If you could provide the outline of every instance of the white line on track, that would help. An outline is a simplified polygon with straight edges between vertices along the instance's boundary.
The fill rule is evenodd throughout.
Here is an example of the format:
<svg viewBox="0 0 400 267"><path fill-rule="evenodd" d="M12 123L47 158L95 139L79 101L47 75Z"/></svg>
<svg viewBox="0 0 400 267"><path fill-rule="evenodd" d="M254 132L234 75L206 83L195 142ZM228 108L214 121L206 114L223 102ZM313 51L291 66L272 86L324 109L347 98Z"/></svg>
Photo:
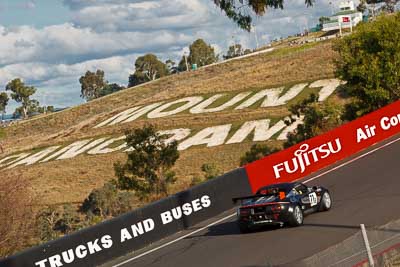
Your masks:
<svg viewBox="0 0 400 267"><path fill-rule="evenodd" d="M236 215L236 211L235 213L229 215L207 225L194 231L180 237L143 253L128 259L122 262L112 266L114 267L118 267L149 254L156 251L175 243L189 236L193 235L206 229L212 226L231 218ZM334 171L347 165L377 151L390 145L400 140L400 137L376 148L358 156L337 166L319 174L315 176L304 181L303 183L307 183L314 180L319 178L324 175Z"/></svg>
<svg viewBox="0 0 400 267"><path fill-rule="evenodd" d="M118 264L112 266L115 267L121 266L129 262L144 256L160 249L167 246L177 242L185 238L194 234L202 231L212 226L228 219L237 214L235 213L230 215L229 215L218 220L205 226L187 234L176 239L166 243L160 246L145 252Z"/></svg>
<svg viewBox="0 0 400 267"><path fill-rule="evenodd" d="M326 174L336 170L351 163L377 151L394 143L400 140L400 137L387 143L374 149L367 152L356 157L355 158L345 162L333 168L319 174L311 178L304 181L303 183L307 183L320 177Z"/></svg>

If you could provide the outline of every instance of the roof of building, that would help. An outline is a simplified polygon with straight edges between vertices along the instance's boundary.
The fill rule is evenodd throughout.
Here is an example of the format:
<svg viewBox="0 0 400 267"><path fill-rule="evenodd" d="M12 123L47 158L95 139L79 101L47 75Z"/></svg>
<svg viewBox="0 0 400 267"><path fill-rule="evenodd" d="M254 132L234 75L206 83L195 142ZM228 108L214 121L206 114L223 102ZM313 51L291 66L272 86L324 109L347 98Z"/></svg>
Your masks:
<svg viewBox="0 0 400 267"><path fill-rule="evenodd" d="M344 10L346 11L342 11L338 12L332 16L334 16L346 15L351 14L358 13L358 11L356 10Z"/></svg>

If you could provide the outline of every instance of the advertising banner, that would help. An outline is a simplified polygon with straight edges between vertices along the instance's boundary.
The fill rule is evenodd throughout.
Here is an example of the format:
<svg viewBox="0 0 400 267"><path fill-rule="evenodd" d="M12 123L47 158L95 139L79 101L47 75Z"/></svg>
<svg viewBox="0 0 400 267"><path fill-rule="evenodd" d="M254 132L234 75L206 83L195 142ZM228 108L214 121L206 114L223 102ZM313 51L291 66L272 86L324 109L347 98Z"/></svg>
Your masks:
<svg viewBox="0 0 400 267"><path fill-rule="evenodd" d="M385 107L319 136L310 139L284 150L247 165L245 167L253 193L262 186L274 183L285 182L290 182L306 176L369 147L374 144L390 137L400 132L400 100Z"/></svg>

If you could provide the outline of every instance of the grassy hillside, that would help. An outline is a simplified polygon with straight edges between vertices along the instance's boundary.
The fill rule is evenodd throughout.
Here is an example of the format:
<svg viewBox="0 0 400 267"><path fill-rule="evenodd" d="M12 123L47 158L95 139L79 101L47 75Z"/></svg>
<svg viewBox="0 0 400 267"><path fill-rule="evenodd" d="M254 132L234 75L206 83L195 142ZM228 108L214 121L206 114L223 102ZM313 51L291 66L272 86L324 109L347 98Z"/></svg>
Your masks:
<svg viewBox="0 0 400 267"><path fill-rule="evenodd" d="M5 129L5 138L3 142L5 153L2 157L20 151L38 150L39 148L57 144L67 144L80 139L110 135L123 134L125 130L143 126L150 119L140 118L132 122L94 129L93 127L111 116L131 107L160 101L171 100L194 95L208 96L221 92L231 95L244 91L257 90L279 86L288 86L300 83L334 77L334 66L333 62L335 55L331 48L331 42L322 42L292 48L286 47L277 49L273 52L259 55L214 66L196 71L169 76L141 86L125 90L61 112L31 119ZM0 170L0 176L12 176L18 172L31 182L38 204L78 203L82 201L92 189L100 186L106 181L114 177L113 164L118 160L123 161L126 155L122 152L94 156L82 155L72 159L50 162L29 166L23 166L12 169ZM179 179L174 189L175 191L187 187L192 177L200 174L201 164L214 162L221 171L227 171L238 166L240 157L254 144L250 139L242 143L213 147L197 146L182 152L175 169ZM151 120L160 129L172 129L182 127L189 127L194 130L230 122L237 128L244 121L268 118L276 120L289 114L286 105L267 108L254 107L250 109L240 110L228 109L221 112L205 114L192 114L185 112L170 117ZM314 90L307 88L294 101L298 101Z"/></svg>

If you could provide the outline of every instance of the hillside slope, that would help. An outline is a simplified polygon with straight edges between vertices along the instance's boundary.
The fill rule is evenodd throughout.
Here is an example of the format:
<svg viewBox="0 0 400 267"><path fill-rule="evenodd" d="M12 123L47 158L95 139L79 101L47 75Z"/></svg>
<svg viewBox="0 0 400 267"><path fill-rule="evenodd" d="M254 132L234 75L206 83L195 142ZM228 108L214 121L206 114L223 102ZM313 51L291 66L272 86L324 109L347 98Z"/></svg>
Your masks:
<svg viewBox="0 0 400 267"><path fill-rule="evenodd" d="M221 131L226 131L222 142L213 141L205 145L182 144L181 157L176 165L175 170L179 178L174 190L179 190L187 186L193 176L200 175L200 166L205 163L215 163L221 171L227 171L238 166L240 158L256 140L278 144L283 125L278 131L271 131L272 137L262 138L250 132L241 139L240 130L246 131L246 123L257 121L269 124L269 129L279 124L288 113L287 106L303 98L312 92L321 93L321 86L315 86L314 81L333 78L334 74L334 53L331 48L331 42L323 42L301 47L279 49L273 52L233 61L192 72L173 75L138 87L125 90L61 112L24 121L6 129L6 137L3 143L6 151L0 158L1 176L6 177L19 173L30 180L40 204L55 204L81 202L92 189L101 186L105 181L114 178L113 164L117 161L124 161L125 155L122 149L115 149L115 153L88 153L94 148L101 152L100 146L113 138L121 137L127 129L141 127L148 122L154 124L161 130L181 130L180 134L186 134L182 143L203 131L208 127L213 127L208 137L203 135L203 141L208 138L218 140ZM119 116L113 121L113 117L129 109L151 105L162 101L141 116L126 122L129 116L118 122ZM207 109L220 107L225 104L227 108L213 112L199 112L192 108L212 98L216 100L208 105ZM174 114L163 116L186 105L179 100L188 97L197 104ZM123 145L123 139L110 141L106 148L110 150ZM94 145L90 147L80 146L75 152L68 149L72 142L76 146L76 141ZM267 92L268 97L261 98L252 104L249 100L261 92ZM172 105L157 113L155 109L168 103ZM218 132L211 133L215 126L226 126L218 128ZM12 156L24 154L17 160ZM228 105L234 99L238 100L234 104ZM24 157L28 158L27 162L21 162ZM333 94L328 97L339 99ZM259 135L266 135L260 130Z"/></svg>

